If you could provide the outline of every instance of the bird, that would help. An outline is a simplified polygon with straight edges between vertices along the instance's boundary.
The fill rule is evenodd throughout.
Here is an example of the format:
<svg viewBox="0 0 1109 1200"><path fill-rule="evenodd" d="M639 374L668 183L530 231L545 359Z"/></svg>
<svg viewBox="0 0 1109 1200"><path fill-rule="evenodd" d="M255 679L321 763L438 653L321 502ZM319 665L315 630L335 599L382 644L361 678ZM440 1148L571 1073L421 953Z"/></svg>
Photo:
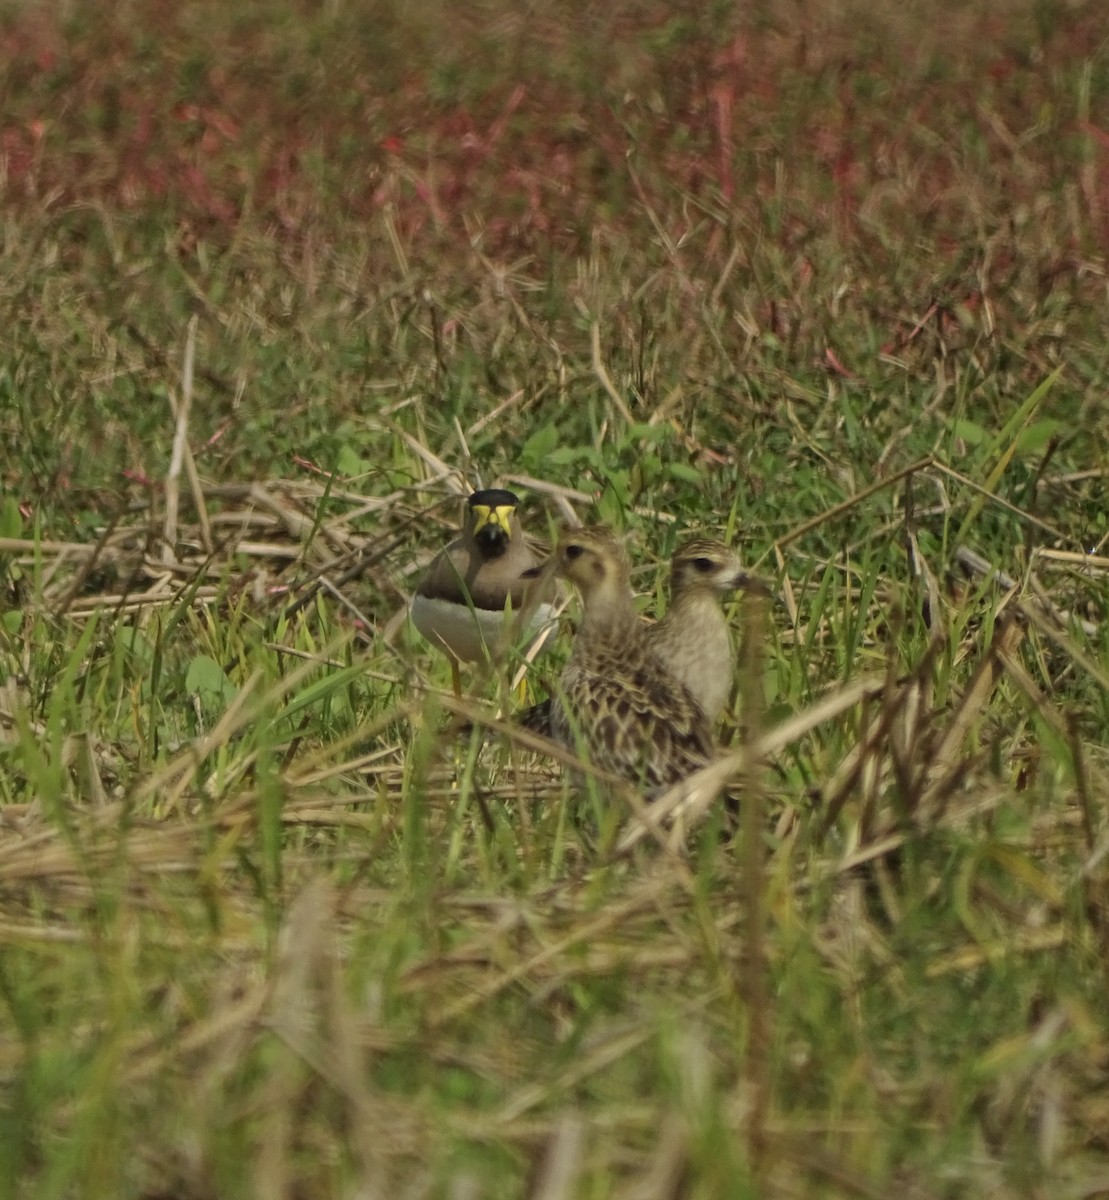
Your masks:
<svg viewBox="0 0 1109 1200"><path fill-rule="evenodd" d="M520 629L520 640L531 643L554 617L555 578L541 573L541 558L529 544L518 516L519 498L505 489L484 489L473 492L467 499L462 533L438 554L419 583L410 608L412 622L425 639L446 655L451 666L454 695L461 697L460 663L499 659L517 635L517 627L526 621L526 629Z"/></svg>
<svg viewBox="0 0 1109 1200"><path fill-rule="evenodd" d="M715 723L728 699L735 673L735 651L720 600L729 592L742 589L767 591L766 585L744 569L736 552L722 541L696 537L679 544L672 561L669 575L670 605L666 615L647 630L653 652L693 694L711 725Z"/></svg>
<svg viewBox="0 0 1109 1200"><path fill-rule="evenodd" d="M560 676L550 708L550 730L554 740L583 752L595 766L643 786L650 797L673 785L713 759L714 749L711 724L690 689L655 654L647 629L634 607L629 560L622 544L608 527L596 526L563 532L552 558L552 570L578 588L583 611L569 659Z"/></svg>
<svg viewBox="0 0 1109 1200"><path fill-rule="evenodd" d="M743 589L767 591L766 585L744 569L736 552L720 540L702 538L685 540L675 551L669 574L670 607L665 617L654 623L643 623L652 650L673 675L685 685L700 705L710 725L714 725L729 696L735 671L734 647L720 601L728 591ZM516 723L531 731L550 737L552 704L549 698L516 713Z"/></svg>

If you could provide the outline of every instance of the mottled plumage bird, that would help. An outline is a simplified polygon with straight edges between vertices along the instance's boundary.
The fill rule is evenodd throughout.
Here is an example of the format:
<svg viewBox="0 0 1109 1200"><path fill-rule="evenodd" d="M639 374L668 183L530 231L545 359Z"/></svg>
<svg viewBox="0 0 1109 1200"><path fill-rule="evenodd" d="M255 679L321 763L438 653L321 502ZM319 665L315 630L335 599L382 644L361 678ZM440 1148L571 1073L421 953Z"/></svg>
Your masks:
<svg viewBox="0 0 1109 1200"><path fill-rule="evenodd" d="M690 539L678 547L669 571L670 607L664 619L644 626L652 651L697 700L710 724L714 724L727 700L734 679L735 655L730 633L721 605L721 598L730 591L747 588L767 592L766 585L743 569L737 554L724 543L713 539ZM552 737L550 699L517 713L517 722L531 731Z"/></svg>
<svg viewBox="0 0 1109 1200"><path fill-rule="evenodd" d="M516 635L520 616L528 623L519 633L520 642L532 641L552 618L555 580L540 571L541 560L527 542L518 515L519 499L511 492L499 488L475 491L467 501L463 532L432 561L411 602L411 618L418 631L449 658L455 695L461 695L460 663L500 658Z"/></svg>
<svg viewBox="0 0 1109 1200"><path fill-rule="evenodd" d="M628 558L622 545L608 528L594 527L569 531L562 536L554 554L555 570L578 588L582 604L582 616L569 660L561 675L550 707L550 732L557 741L581 751L596 766L644 786L649 795L677 782L712 759L714 748L710 723L695 697L654 652L647 628L634 607Z"/></svg>

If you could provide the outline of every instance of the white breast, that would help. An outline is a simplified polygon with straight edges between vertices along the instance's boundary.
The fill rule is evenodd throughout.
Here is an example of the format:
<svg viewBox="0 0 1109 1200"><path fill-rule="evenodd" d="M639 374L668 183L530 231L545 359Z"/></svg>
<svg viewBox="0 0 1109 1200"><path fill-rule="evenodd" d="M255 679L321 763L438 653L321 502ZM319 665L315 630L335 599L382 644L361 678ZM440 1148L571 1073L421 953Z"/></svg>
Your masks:
<svg viewBox="0 0 1109 1200"><path fill-rule="evenodd" d="M418 631L432 644L461 661L474 662L484 661L487 653L494 658L504 655L507 636L515 622L502 611L476 609L454 602L415 595L410 608L411 619ZM525 636L520 639L526 648L554 617L554 607L543 603L537 609L530 622Z"/></svg>

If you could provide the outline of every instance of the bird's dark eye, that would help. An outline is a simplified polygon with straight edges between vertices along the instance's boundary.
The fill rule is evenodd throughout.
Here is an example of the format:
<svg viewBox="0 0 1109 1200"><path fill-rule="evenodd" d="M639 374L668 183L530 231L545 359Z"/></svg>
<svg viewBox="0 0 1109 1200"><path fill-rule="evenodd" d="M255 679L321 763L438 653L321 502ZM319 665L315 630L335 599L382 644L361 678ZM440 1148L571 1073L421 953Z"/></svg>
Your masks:
<svg viewBox="0 0 1109 1200"><path fill-rule="evenodd" d="M692 565L696 571L703 574L709 572L714 569L715 565L712 559L705 557L697 557L692 560Z"/></svg>
<svg viewBox="0 0 1109 1200"><path fill-rule="evenodd" d="M584 547L579 544L570 544L565 547L564 552L565 557L569 560L577 559L584 551Z"/></svg>

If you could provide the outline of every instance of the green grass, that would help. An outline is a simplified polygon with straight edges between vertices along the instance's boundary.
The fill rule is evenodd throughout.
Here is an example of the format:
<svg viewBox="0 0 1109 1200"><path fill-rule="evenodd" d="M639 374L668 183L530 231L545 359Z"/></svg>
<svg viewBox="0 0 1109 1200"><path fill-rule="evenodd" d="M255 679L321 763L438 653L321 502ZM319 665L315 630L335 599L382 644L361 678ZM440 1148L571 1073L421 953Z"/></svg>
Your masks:
<svg viewBox="0 0 1109 1200"><path fill-rule="evenodd" d="M1109 905L1105 863L1109 709L1104 302L1109 61L1097 4L819 5L708 6L691 18L648 0L632 5L562 4L522 15L510 5L208 4L55 12L24 3L0 10L0 1196L820 1197L1097 1196L1109 1172ZM743 774L754 828L733 837L714 805L677 851L650 835L618 854L635 821L626 803L501 739L445 737L447 669L399 619L419 569L457 521L457 487L505 481L522 492L536 533L557 525L553 496L513 475L561 488L580 516L627 529L648 609L662 602L666 557L687 530L726 534L781 594L720 734L730 748L773 747ZM472 710L482 719L507 697L497 681L474 672ZM567 652L566 636L539 669L540 685ZM170 479L178 430L190 453ZM975 573L972 553L1010 579Z"/></svg>

